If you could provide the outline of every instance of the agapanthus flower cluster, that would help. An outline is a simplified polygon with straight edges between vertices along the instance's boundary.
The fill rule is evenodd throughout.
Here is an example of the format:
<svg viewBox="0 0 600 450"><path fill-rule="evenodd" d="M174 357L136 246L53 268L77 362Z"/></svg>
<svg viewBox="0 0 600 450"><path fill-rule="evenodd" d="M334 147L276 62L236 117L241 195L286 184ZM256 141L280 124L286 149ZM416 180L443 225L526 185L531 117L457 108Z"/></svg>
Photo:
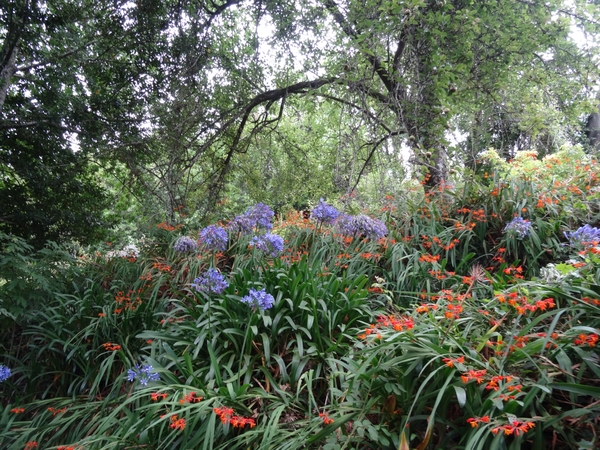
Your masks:
<svg viewBox="0 0 600 450"><path fill-rule="evenodd" d="M336 221L336 227L341 234L349 236L364 236L373 239L379 239L385 236L388 232L387 228L383 221L376 219L374 219L366 215L350 216L352 215L341 214Z"/></svg>
<svg viewBox="0 0 600 450"><path fill-rule="evenodd" d="M284 245L284 241L282 237L271 233L269 233L262 235L258 236L254 236L249 245L263 252L267 255L271 257L275 257L280 254L283 250Z"/></svg>
<svg viewBox="0 0 600 450"><path fill-rule="evenodd" d="M4 365L0 364L0 382L2 382L4 381L11 376L11 369L8 367Z"/></svg>
<svg viewBox="0 0 600 450"><path fill-rule="evenodd" d="M531 231L531 222L525 220L521 217L515 217L512 221L507 224L504 229L504 232L510 234L515 235L520 238L523 238L529 235Z"/></svg>
<svg viewBox="0 0 600 450"><path fill-rule="evenodd" d="M173 247L174 250L181 253L187 253L193 251L197 248L197 242L192 239L186 236L180 236L177 240Z"/></svg>
<svg viewBox="0 0 600 450"><path fill-rule="evenodd" d="M192 285L198 292L203 292L207 294L213 293L216 294L222 294L229 285L224 276L220 271L214 268L210 268L205 272L195 279Z"/></svg>
<svg viewBox="0 0 600 450"><path fill-rule="evenodd" d="M311 218L316 221L322 224L331 224L339 217L340 213L336 208L324 202L323 198L321 198L317 206L313 210L311 214Z"/></svg>
<svg viewBox="0 0 600 450"><path fill-rule="evenodd" d="M227 232L224 228L214 225L210 225L200 231L199 236L201 244L205 249L212 251L222 251L226 250L227 246L228 238Z"/></svg>
<svg viewBox="0 0 600 450"><path fill-rule="evenodd" d="M242 302L246 303L254 309L258 308L259 309L264 310L268 309L272 307L274 303L274 297L266 292L265 289L258 291L254 289L250 289L249 294L241 298Z"/></svg>
<svg viewBox="0 0 600 450"><path fill-rule="evenodd" d="M581 245L586 246L597 245L597 243L600 243L600 229L595 227L591 227L588 223L575 231L570 233L566 232L564 234L566 238L570 241L571 245Z"/></svg>
<svg viewBox="0 0 600 450"><path fill-rule="evenodd" d="M127 380L131 382L138 380L141 384L145 386L150 381L158 381L160 378L160 374L156 373L151 365L137 365L132 369L127 370Z"/></svg>
<svg viewBox="0 0 600 450"><path fill-rule="evenodd" d="M262 203L258 203L247 210L244 214L236 216L229 224L228 226L231 230L245 234L249 234L255 230L263 230L267 231L271 230L273 226L271 222L274 216L274 213L270 207Z"/></svg>

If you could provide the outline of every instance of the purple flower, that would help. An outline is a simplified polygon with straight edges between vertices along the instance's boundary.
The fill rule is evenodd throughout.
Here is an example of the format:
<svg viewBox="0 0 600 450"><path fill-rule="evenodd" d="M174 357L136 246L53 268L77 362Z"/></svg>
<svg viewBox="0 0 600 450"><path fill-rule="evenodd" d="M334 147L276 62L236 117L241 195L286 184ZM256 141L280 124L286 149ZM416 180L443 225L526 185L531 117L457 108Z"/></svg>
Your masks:
<svg viewBox="0 0 600 450"><path fill-rule="evenodd" d="M225 278L221 272L214 268L210 268L199 277L195 279L192 285L198 292L203 292L207 294L213 293L216 294L222 294L229 285Z"/></svg>
<svg viewBox="0 0 600 450"><path fill-rule="evenodd" d="M570 240L571 245L582 245L586 246L596 242L600 242L600 228L591 227L588 223L578 229L574 232L569 233L565 232L564 234L566 238Z"/></svg>
<svg viewBox="0 0 600 450"><path fill-rule="evenodd" d="M268 309L272 307L274 303L274 297L266 292L264 289L258 291L254 289L250 289L248 295L241 298L241 301L248 304L254 309L258 308L262 310Z"/></svg>
<svg viewBox="0 0 600 450"><path fill-rule="evenodd" d="M282 252L284 244L283 237L274 234L269 233L259 236L254 236L249 246L252 246L260 250L269 256L275 257Z"/></svg>
<svg viewBox="0 0 600 450"><path fill-rule="evenodd" d="M243 215L238 215L230 222L228 227L234 231L240 232L243 234L250 234L255 229L271 230L273 226L271 222L274 216L274 212L266 205L259 203L248 209Z"/></svg>
<svg viewBox="0 0 600 450"><path fill-rule="evenodd" d="M197 248L197 242L192 239L186 236L180 236L177 240L173 247L174 250L178 252L185 253L193 251Z"/></svg>
<svg viewBox="0 0 600 450"><path fill-rule="evenodd" d="M161 378L158 373L153 372L153 367L150 365L145 365L141 366L137 365L132 369L127 370L127 380L131 382L137 379L142 385L146 386L149 381L157 381Z"/></svg>
<svg viewBox="0 0 600 450"><path fill-rule="evenodd" d="M321 198L317 206L313 210L310 217L318 222L327 224L331 224L339 217L340 213L336 208L324 202L325 201Z"/></svg>
<svg viewBox="0 0 600 450"><path fill-rule="evenodd" d="M335 225L337 227L341 234L349 236L364 236L373 239L379 239L385 236L388 232L386 225L380 220L372 218L366 215L351 216L342 213L336 220Z"/></svg>
<svg viewBox="0 0 600 450"><path fill-rule="evenodd" d="M2 382L4 381L11 376L11 369L8 367L4 365L0 364L0 382Z"/></svg>
<svg viewBox="0 0 600 450"><path fill-rule="evenodd" d="M223 251L227 249L228 236L226 231L224 228L213 225L210 225L200 231L199 235L201 244L208 250L215 251Z"/></svg>
<svg viewBox="0 0 600 450"><path fill-rule="evenodd" d="M515 235L520 238L526 237L531 231L531 222L525 220L521 217L516 217L504 227L504 233Z"/></svg>

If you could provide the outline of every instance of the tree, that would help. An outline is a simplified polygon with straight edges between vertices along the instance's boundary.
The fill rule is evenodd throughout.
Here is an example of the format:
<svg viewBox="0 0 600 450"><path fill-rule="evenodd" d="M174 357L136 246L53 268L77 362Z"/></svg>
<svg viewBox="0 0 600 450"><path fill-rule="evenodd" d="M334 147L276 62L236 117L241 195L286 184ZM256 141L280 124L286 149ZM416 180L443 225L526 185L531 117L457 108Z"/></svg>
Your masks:
<svg viewBox="0 0 600 450"><path fill-rule="evenodd" d="M138 141L143 134L147 100L153 96L152 87L160 81L158 66L156 56L160 48L160 27L166 23L159 3L128 13L125 2L50 0L13 0L3 3L0 9L0 151L0 195L3 211L0 215L0 229L23 236L40 246L47 239L76 239L87 241L100 237L107 224L103 217L108 198L93 175L95 163L102 161L117 161L124 158L123 145Z"/></svg>
<svg viewBox="0 0 600 450"><path fill-rule="evenodd" d="M356 148L351 174L340 173L332 188L351 190L371 167L382 147L398 152L402 140L411 147L416 164L426 172L429 187L446 182L449 157L459 161L447 139L447 130L458 129L467 135L470 150L505 141L507 155L518 146L544 142L551 152L558 124L564 118L576 120L598 76L596 46L584 48L574 45L570 32L573 23L596 39L598 6L582 1L502 0L372 0L320 1L262 0L157 1L14 0L0 10L4 27L0 66L0 98L3 102L0 129L11 131L35 127L55 130L65 152L77 140L84 161L127 166L134 184L161 205L168 219L181 204L210 212L229 181L239 179L231 170L242 167L245 154L258 148L286 120L292 97L308 105L313 99L342 106L360 124L350 132ZM276 152L285 151L294 127L280 128ZM273 30L267 38L257 30L264 24ZM526 94L532 107L523 108L519 101Z"/></svg>
<svg viewBox="0 0 600 450"><path fill-rule="evenodd" d="M256 20L274 24L275 29L270 44L276 47L278 60L302 66L296 70L272 63L271 71L275 89L261 90L259 84L248 84L233 108L222 110L218 126L201 148L205 149L219 140L226 150L212 193L221 189L235 153L244 153L256 134L279 121L288 96L310 94L351 106L353 113L364 116L370 127L370 153L363 163L367 163L383 142L394 136L405 136L414 153L414 160L428 173L427 184L433 186L443 183L447 177L448 150L447 131L462 121L461 130L467 134L471 143L498 143L504 135L506 152L512 152L520 140L523 145L552 140L552 125L567 116L572 123L585 107L590 81L598 76L596 49L592 46L582 49L574 44L569 33L573 22L583 29L596 32L598 8L583 2L495 1L456 0L452 1L345 1L323 0L319 2L285 2L239 3L239 10ZM515 108L518 98L528 94L536 108ZM307 69L320 75L303 82ZM234 21L238 15L232 13L225 17ZM553 118L549 123L543 115Z"/></svg>

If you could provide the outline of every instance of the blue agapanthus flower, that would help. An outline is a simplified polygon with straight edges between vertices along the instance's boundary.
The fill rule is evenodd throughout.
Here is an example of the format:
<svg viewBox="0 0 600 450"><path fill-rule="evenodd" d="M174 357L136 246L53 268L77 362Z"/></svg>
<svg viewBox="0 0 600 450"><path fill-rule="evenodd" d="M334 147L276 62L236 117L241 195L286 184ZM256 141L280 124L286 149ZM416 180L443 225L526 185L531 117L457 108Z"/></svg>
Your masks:
<svg viewBox="0 0 600 450"><path fill-rule="evenodd" d="M516 217L504 227L504 233L515 235L520 238L523 238L530 234L531 230L531 222L525 220L521 217Z"/></svg>
<svg viewBox="0 0 600 450"><path fill-rule="evenodd" d="M380 220L372 218L366 215L350 216L352 215L341 214L335 222L335 226L341 234L348 236L364 236L373 239L379 239L385 236L388 232L387 228L384 222Z"/></svg>
<svg viewBox="0 0 600 450"><path fill-rule="evenodd" d="M127 370L127 380L131 382L138 380L140 384L146 386L149 381L158 381L160 378L160 374L156 373L151 365L137 365L132 369Z"/></svg>
<svg viewBox="0 0 600 450"><path fill-rule="evenodd" d="M274 213L270 207L262 203L258 203L247 210L244 214L236 216L229 224L228 227L234 231L244 234L249 234L256 230L262 230L267 231L271 230L273 226L271 222L274 216Z"/></svg>
<svg viewBox="0 0 600 450"><path fill-rule="evenodd" d="M254 236L250 243L250 245L263 252L271 257L275 257L280 254L283 250L284 245L284 241L282 237L271 233L269 233L262 235L258 236Z"/></svg>
<svg viewBox="0 0 600 450"><path fill-rule="evenodd" d="M210 268L199 277L195 279L192 285L198 292L203 292L207 294L213 293L216 294L222 294L229 285L224 276L221 272L214 268Z"/></svg>
<svg viewBox="0 0 600 450"><path fill-rule="evenodd" d="M208 250L213 251L222 251L226 250L227 246L228 238L227 231L223 228L215 225L211 225L201 230L199 234L201 245Z"/></svg>
<svg viewBox="0 0 600 450"><path fill-rule="evenodd" d="M8 367L4 365L0 364L0 382L2 382L4 381L11 376L11 369Z"/></svg>
<svg viewBox="0 0 600 450"><path fill-rule="evenodd" d="M570 233L566 232L564 234L566 238L570 241L571 245L591 245L594 243L600 243L600 229L595 227L591 227L588 223L575 231Z"/></svg>
<svg viewBox="0 0 600 450"><path fill-rule="evenodd" d="M331 224L339 217L340 213L336 208L328 204L321 198L317 206L313 209L311 214L311 218L316 221L323 224Z"/></svg>
<svg viewBox="0 0 600 450"><path fill-rule="evenodd" d="M241 301L249 305L254 309L258 308L262 310L268 309L272 307L274 303L274 297L266 292L265 289L258 291L254 289L250 289L249 294L241 298Z"/></svg>
<svg viewBox="0 0 600 450"><path fill-rule="evenodd" d="M173 247L174 250L181 253L187 253L193 251L197 248L197 242L192 239L186 236L180 236L177 240Z"/></svg>

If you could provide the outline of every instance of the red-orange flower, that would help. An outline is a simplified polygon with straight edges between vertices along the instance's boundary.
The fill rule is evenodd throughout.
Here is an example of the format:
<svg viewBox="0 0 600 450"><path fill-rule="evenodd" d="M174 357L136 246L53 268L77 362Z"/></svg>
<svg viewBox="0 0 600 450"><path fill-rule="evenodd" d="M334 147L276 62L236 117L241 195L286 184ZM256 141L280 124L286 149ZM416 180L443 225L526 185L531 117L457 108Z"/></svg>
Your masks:
<svg viewBox="0 0 600 450"><path fill-rule="evenodd" d="M178 419L178 415L173 415L170 420L171 420L170 428L174 429L178 429L182 431L184 430L186 425L186 421L184 418Z"/></svg>
<svg viewBox="0 0 600 450"><path fill-rule="evenodd" d="M112 344L114 343L106 342L108 343L103 343L102 346L106 351L116 351L121 350L121 346L117 344Z"/></svg>
<svg viewBox="0 0 600 450"><path fill-rule="evenodd" d="M26 410L24 408L18 407L10 410L10 412L16 414L22 413Z"/></svg>
<svg viewBox="0 0 600 450"><path fill-rule="evenodd" d="M481 384L484 380L484 378L487 372L486 369L475 371L477 370L470 370L465 374L461 376L461 378L464 383L468 383L470 381L474 380L479 384Z"/></svg>
<svg viewBox="0 0 600 450"><path fill-rule="evenodd" d="M319 413L319 417L323 420L324 425L328 425L334 422L334 420L329 417L327 413Z"/></svg>
<svg viewBox="0 0 600 450"><path fill-rule="evenodd" d="M197 398L195 392L190 392L190 393L183 396L178 402L182 404L187 403L192 403L199 402L203 400L203 397L198 396Z"/></svg>
<svg viewBox="0 0 600 450"><path fill-rule="evenodd" d="M496 434L501 431L506 435L510 435L514 434L516 436L523 434L535 427L535 422L527 422L515 420L516 421L512 421L508 424L493 428L492 433Z"/></svg>
<svg viewBox="0 0 600 450"><path fill-rule="evenodd" d="M474 428L478 427L479 423L489 423L490 421L490 417L486 415L487 416L480 417L476 417L467 419L467 423L468 423Z"/></svg>
<svg viewBox="0 0 600 450"><path fill-rule="evenodd" d="M453 366L457 363L464 364L465 360L465 356L460 356L462 357L454 358L443 358L442 362L443 361L448 367L455 367Z"/></svg>
<svg viewBox="0 0 600 450"><path fill-rule="evenodd" d="M160 399L165 400L167 396L167 394L165 393L151 393L151 399L154 401L159 401Z"/></svg>

